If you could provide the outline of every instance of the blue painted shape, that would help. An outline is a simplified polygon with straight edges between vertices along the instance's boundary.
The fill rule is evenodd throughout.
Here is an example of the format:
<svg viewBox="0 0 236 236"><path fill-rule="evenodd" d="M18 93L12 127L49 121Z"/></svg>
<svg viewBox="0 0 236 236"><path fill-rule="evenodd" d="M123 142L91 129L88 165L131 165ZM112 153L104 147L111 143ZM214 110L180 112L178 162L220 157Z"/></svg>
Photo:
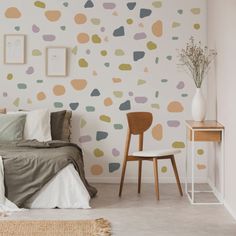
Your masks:
<svg viewBox="0 0 236 236"><path fill-rule="evenodd" d="M84 8L93 8L94 6L93 2L90 0L89 0L85 3Z"/></svg>
<svg viewBox="0 0 236 236"><path fill-rule="evenodd" d="M100 93L98 89L94 89L91 93L90 96L100 96Z"/></svg>
<svg viewBox="0 0 236 236"><path fill-rule="evenodd" d="M140 11L140 18L143 18L151 15L152 11L153 10L141 8Z"/></svg>
<svg viewBox="0 0 236 236"><path fill-rule="evenodd" d="M125 101L124 103L120 104L119 109L122 110L130 110L131 108L130 100Z"/></svg>
<svg viewBox="0 0 236 236"><path fill-rule="evenodd" d="M137 61L141 59L145 56L145 52L143 51L136 51L134 52L133 53L133 57L134 61Z"/></svg>
<svg viewBox="0 0 236 236"><path fill-rule="evenodd" d="M107 138L108 137L108 133L104 131L97 131L96 136L96 140L99 141Z"/></svg>
<svg viewBox="0 0 236 236"><path fill-rule="evenodd" d="M128 1L127 6L129 10L133 10L135 8L136 4L136 2L129 2Z"/></svg>
<svg viewBox="0 0 236 236"><path fill-rule="evenodd" d="M126 35L125 34L124 30L124 26L120 26L120 27L114 30L113 35L113 36L118 37Z"/></svg>
<svg viewBox="0 0 236 236"><path fill-rule="evenodd" d="M69 105L72 110L76 110L78 108L79 104L78 102L73 102L75 103L70 103Z"/></svg>
<svg viewBox="0 0 236 236"><path fill-rule="evenodd" d="M109 172L111 173L119 169L120 167L120 163L109 163Z"/></svg>

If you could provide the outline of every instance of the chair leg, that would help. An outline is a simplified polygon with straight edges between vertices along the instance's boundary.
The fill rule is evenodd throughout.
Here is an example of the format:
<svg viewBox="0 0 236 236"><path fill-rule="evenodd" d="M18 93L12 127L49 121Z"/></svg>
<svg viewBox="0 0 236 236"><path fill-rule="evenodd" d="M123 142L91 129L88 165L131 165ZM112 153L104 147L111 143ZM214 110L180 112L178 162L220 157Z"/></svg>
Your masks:
<svg viewBox="0 0 236 236"><path fill-rule="evenodd" d="M142 170L142 160L139 160L138 169L138 191L139 195L141 191L141 184Z"/></svg>
<svg viewBox="0 0 236 236"><path fill-rule="evenodd" d="M158 173L158 163L157 158L153 158L153 164L154 172L155 184L155 188L157 199L158 200L160 200L159 190L159 186Z"/></svg>
<svg viewBox="0 0 236 236"><path fill-rule="evenodd" d="M171 159L172 164L175 175L176 180L181 197L182 196L183 196L182 188L181 185L179 177L178 172L176 165L175 158L176 157L172 156Z"/></svg>
<svg viewBox="0 0 236 236"><path fill-rule="evenodd" d="M127 162L126 157L123 162L122 172L120 184L119 195L120 198L122 194L122 192L124 180L126 169Z"/></svg>

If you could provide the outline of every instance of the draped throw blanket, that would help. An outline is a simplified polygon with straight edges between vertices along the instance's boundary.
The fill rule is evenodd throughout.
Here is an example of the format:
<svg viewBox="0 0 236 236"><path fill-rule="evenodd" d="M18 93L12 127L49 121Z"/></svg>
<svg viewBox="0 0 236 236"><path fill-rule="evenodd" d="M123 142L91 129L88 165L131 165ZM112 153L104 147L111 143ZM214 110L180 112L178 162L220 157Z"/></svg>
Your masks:
<svg viewBox="0 0 236 236"><path fill-rule="evenodd" d="M18 208L15 204L8 200L5 196L4 176L4 170L2 158L0 155L0 216L5 216L7 212L18 211L22 210Z"/></svg>
<svg viewBox="0 0 236 236"><path fill-rule="evenodd" d="M24 207L24 203L36 193L63 168L72 163L79 174L82 180L91 197L95 197L97 190L88 183L85 177L84 168L84 164L81 149L76 144L60 141L39 142L35 140L28 140L14 143L0 143L0 156L2 156L4 170L5 194L8 199L13 202L19 207Z"/></svg>

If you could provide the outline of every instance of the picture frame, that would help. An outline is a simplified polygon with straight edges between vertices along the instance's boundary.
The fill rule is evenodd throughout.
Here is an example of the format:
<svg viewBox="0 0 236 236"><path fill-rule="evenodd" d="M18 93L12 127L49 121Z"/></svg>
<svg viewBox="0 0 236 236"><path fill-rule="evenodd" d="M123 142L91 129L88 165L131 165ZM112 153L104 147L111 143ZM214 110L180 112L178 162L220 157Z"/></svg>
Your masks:
<svg viewBox="0 0 236 236"><path fill-rule="evenodd" d="M66 47L58 47L52 46L46 48L46 57L45 64L46 76L51 77L66 77L68 73L67 64L67 57L68 51Z"/></svg>
<svg viewBox="0 0 236 236"><path fill-rule="evenodd" d="M4 64L25 64L26 62L25 50L26 46L26 35L20 34L7 34L5 35L4 36Z"/></svg>

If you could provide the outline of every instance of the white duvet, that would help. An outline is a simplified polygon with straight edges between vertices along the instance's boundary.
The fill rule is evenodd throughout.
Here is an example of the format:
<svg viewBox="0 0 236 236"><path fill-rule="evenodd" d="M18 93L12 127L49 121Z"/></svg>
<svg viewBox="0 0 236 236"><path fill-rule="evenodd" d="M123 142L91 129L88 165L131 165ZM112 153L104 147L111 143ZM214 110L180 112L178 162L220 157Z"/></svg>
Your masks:
<svg viewBox="0 0 236 236"><path fill-rule="evenodd" d="M81 179L79 175L72 164L70 164L62 170L53 178L36 194L26 203L27 207L32 208L56 208L54 207L63 208L90 208L89 202L90 200L90 196ZM4 171L2 158L0 155L0 214L8 212L18 211L23 210L18 208L15 204L10 201L5 197L4 176Z"/></svg>

